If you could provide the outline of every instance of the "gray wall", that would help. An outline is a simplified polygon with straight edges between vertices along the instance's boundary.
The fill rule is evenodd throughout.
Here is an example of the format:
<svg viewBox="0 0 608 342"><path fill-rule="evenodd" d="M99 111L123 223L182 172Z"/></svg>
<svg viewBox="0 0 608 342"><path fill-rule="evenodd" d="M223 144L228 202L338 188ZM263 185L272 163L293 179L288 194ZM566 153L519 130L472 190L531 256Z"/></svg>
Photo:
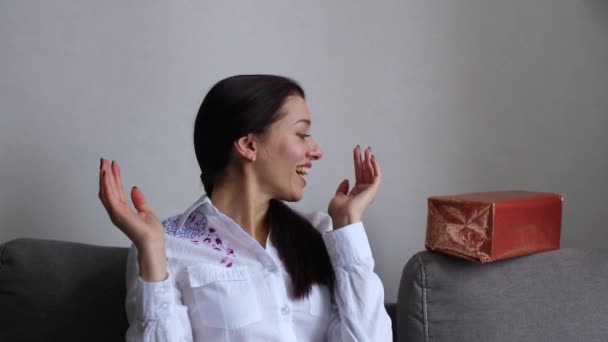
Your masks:
<svg viewBox="0 0 608 342"><path fill-rule="evenodd" d="M364 219L388 300L395 300L401 267L408 258L423 247L427 196L432 195L498 189L523 189L560 192L566 198L562 242L564 246L607 246L608 240L604 201L608 193L608 137L608 2L601 0L475 0L354 2L348 1L284 2L232 1L4 1L0 2L0 241L21 237L53 238L106 245L128 245L127 239L111 225L97 199L97 174L100 155L121 161L126 185L139 185L161 218L181 211L202 193L191 141L192 124L203 94L219 79L236 73L275 73L289 75L300 81L308 92L315 133L326 157L313 168L306 197L298 206L304 210L324 210L340 179L352 177L351 148L357 144L372 146L385 174L382 191Z"/></svg>

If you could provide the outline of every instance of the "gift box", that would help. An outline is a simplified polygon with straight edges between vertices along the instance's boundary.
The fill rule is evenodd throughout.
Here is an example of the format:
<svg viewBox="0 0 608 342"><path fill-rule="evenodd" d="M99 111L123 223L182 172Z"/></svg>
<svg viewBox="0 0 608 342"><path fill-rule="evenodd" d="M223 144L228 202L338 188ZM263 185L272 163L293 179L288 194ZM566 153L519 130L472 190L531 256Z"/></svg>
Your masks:
<svg viewBox="0 0 608 342"><path fill-rule="evenodd" d="M563 197L559 194L522 191L499 191L495 192L472 193L447 196L434 196L428 198L428 207L427 226L425 246L428 250L485 263L507 258L556 249L560 247L562 208Z"/></svg>

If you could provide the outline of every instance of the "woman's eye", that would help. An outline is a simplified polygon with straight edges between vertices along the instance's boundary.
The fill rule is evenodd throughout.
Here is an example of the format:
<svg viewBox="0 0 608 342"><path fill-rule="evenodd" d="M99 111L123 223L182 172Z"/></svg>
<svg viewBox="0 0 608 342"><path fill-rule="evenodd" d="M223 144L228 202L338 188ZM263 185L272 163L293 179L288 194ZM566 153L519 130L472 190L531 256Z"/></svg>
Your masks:
<svg viewBox="0 0 608 342"><path fill-rule="evenodd" d="M299 137L304 140L312 135L308 134L301 133L297 135L299 136Z"/></svg>

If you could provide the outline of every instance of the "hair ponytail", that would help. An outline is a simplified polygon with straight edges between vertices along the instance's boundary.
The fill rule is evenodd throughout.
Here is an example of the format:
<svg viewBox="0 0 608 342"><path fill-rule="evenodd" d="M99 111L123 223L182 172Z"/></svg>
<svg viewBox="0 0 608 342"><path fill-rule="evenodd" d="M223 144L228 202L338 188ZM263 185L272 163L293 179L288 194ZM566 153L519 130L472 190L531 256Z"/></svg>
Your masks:
<svg viewBox="0 0 608 342"><path fill-rule="evenodd" d="M295 298L305 298L310 293L312 285L316 283L328 286L332 293L335 277L328 253L320 232L312 226L312 224L298 213L281 201L272 199L270 203L267 215L267 221L271 230L270 238L286 268L291 278Z"/></svg>

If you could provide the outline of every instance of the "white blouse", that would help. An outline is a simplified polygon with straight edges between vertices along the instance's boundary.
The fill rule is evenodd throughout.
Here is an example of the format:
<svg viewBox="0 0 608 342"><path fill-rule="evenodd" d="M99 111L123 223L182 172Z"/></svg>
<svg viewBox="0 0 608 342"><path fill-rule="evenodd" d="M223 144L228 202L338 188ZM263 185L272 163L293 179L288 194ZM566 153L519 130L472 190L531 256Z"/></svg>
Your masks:
<svg viewBox="0 0 608 342"><path fill-rule="evenodd" d="M169 278L160 282L144 282L139 276L136 248L131 246L127 263L127 287L126 308L130 326L126 335L127 341L363 341L392 341L391 321L384 308L384 291L380 280L373 270L374 262L364 228L361 222L333 231L331 219L327 214L316 214L307 218L321 232L333 266L336 278L333 296L326 286L314 285L309 297L295 300L292 295L291 280L270 239L264 248L233 221L215 208L207 196L203 196L184 213L164 221Z"/></svg>

